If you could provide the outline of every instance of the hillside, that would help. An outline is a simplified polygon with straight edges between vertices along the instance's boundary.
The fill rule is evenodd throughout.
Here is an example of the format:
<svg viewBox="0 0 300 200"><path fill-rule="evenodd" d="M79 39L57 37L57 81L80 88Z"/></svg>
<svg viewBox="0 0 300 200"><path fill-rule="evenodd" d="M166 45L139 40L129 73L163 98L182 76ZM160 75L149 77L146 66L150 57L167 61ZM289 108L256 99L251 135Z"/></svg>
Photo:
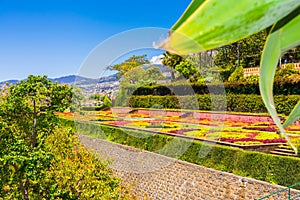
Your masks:
<svg viewBox="0 0 300 200"><path fill-rule="evenodd" d="M76 85L80 87L80 86L85 85L92 85L100 83L112 82L116 81L116 74L112 75L99 78L101 79L96 79L88 78L80 76L74 75L65 76L57 78L50 78L53 82L57 82L56 81L60 84ZM0 83L0 87L2 87L8 83L9 84L15 84L20 81L18 80L9 80L1 82Z"/></svg>

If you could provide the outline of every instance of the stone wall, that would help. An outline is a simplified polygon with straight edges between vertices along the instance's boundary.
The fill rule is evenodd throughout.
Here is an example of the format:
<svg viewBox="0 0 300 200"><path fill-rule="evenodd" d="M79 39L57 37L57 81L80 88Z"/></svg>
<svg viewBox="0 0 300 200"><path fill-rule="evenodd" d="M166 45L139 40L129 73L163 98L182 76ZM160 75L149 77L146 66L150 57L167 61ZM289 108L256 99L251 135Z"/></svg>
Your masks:
<svg viewBox="0 0 300 200"><path fill-rule="evenodd" d="M154 200L170 200L174 199L179 200L221 200L219 199L246 200L257 199L278 190L283 189L283 187L270 184L266 182L234 175L230 173L223 172L189 163L173 159L154 153L144 151L121 145L101 140L79 135L81 142L89 149L93 149L101 155L105 159L114 159L110 166L114 171L116 175L123 179L124 183L132 188L139 199L143 199L145 194L150 198ZM287 191L268 199L276 199L280 200L287 199ZM292 195L299 195L300 191L292 190Z"/></svg>

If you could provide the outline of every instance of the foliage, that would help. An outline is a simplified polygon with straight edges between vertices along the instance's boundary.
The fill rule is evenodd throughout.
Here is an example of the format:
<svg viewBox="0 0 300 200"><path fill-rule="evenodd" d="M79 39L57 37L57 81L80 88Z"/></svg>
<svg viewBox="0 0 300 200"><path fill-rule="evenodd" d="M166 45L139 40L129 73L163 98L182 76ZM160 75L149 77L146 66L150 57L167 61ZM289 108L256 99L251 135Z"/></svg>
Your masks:
<svg viewBox="0 0 300 200"><path fill-rule="evenodd" d="M143 65L145 66L143 67L140 66L135 68L128 72L123 76L120 84L123 85L128 85L132 84L140 86L143 85L149 85L154 84L159 80L163 79L164 78L161 71L158 67L154 66L147 66Z"/></svg>
<svg viewBox="0 0 300 200"><path fill-rule="evenodd" d="M217 145L213 146L199 142L187 141L186 140L177 138L175 142L179 145L185 145L190 146L183 155L178 154L178 146L166 145L175 140L172 136L158 135L150 135L149 133L127 130L131 133L125 132L120 129L113 127L102 126L80 122L76 122L77 131L83 134L108 140L114 142L145 150L159 153L171 157L178 158L185 161L212 168L232 173L239 175L246 176L265 181L281 185L288 186L296 182L300 177L299 169L300 165L300 161L299 158L285 157L269 155L264 153L252 152L245 151L234 148L219 146ZM209 153L205 156L201 156L201 150L207 149ZM67 119L65 123L69 123Z"/></svg>
<svg viewBox="0 0 300 200"><path fill-rule="evenodd" d="M281 63L285 64L290 63L296 63L300 62L300 46L298 46L296 47L291 49L285 52L283 56L282 54L281 60Z"/></svg>
<svg viewBox="0 0 300 200"><path fill-rule="evenodd" d="M120 78L124 75L129 72L135 68L144 65L142 64L147 64L150 62L146 59L146 55L142 55L138 56L134 55L133 56L124 61L124 62L110 66L109 69L112 70L117 70L118 72L118 76L116 77Z"/></svg>
<svg viewBox="0 0 300 200"><path fill-rule="evenodd" d="M290 13L276 24L273 25L265 46L261 61L260 78L260 89L262 97L268 111L281 132L285 137L288 142L291 146L297 155L297 148L294 146L289 137L285 132L284 128L281 123L281 121L277 115L276 109L274 106L273 85L277 64L282 52L284 52L300 44L300 39L297 34L293 33L298 30L300 23L300 17L299 13L300 9L300 6ZM293 116L293 121L300 117L299 113L295 114L293 112L298 110L296 109L300 104L298 103L293 111L289 116ZM290 118L288 116L288 121Z"/></svg>
<svg viewBox="0 0 300 200"><path fill-rule="evenodd" d="M249 75L251 76L247 76L245 79L246 83L249 84L258 85L259 83L259 75ZM286 80L285 82L287 82Z"/></svg>
<svg viewBox="0 0 300 200"><path fill-rule="evenodd" d="M175 67L179 64L181 64L179 63L185 59L182 56L168 52L167 50L166 53L163 54L162 63L162 64L171 68L171 69L175 69ZM174 71L171 71L172 80L176 79L175 78Z"/></svg>
<svg viewBox="0 0 300 200"><path fill-rule="evenodd" d="M82 101L83 101L85 97L82 91L82 89L74 85L73 87L72 85L72 105L70 109L71 111L75 111L79 110L80 106L81 108Z"/></svg>
<svg viewBox="0 0 300 200"><path fill-rule="evenodd" d="M60 129L46 139L46 149L55 156L51 163L50 169L45 172L45 176L40 186L43 190L43 196L47 199L122 199L126 199L121 194L120 180L113 175L112 170L108 168L107 164L100 160L97 156L90 153L81 145L77 137L71 132L64 129Z"/></svg>
<svg viewBox="0 0 300 200"><path fill-rule="evenodd" d="M190 61L187 57L183 57L179 55L171 53L167 51L167 52L163 54L162 63L172 69L176 70L177 73L179 73L179 78L185 77L184 78L189 80L193 83L196 79L196 75L199 75L199 70L195 65L194 63ZM175 78L175 76L174 71L171 71L173 81Z"/></svg>
<svg viewBox="0 0 300 200"><path fill-rule="evenodd" d="M127 85L123 87L123 92L129 95L156 95L161 96L170 95L174 95L176 90L176 95L182 96L184 95L203 94L224 94L224 88L227 95L228 93L239 94L260 94L258 81L259 77L254 75L247 77L245 81L231 82L226 82L222 84L214 83L179 83L175 83L160 85L143 86L137 87L133 85ZM273 90L273 94L278 95L282 94L285 95L300 95L300 79L293 81L286 79L281 79L277 78L279 79L275 79Z"/></svg>
<svg viewBox="0 0 300 200"><path fill-rule="evenodd" d="M94 100L99 101L103 100L103 97L99 94L93 94L88 97L90 100Z"/></svg>
<svg viewBox="0 0 300 200"><path fill-rule="evenodd" d="M161 44L161 47L178 54L182 54L197 53L203 51L220 47L232 43L256 33L269 27L283 18L296 9L300 5L299 1L295 0L280 1L274 0L267 1L251 0L241 1L237 3L233 0L227 1L211 0L205 1L193 1L179 19L173 26L170 31L169 37ZM287 23L280 23L281 27ZM229 12L224 12L225 9Z"/></svg>
<svg viewBox="0 0 300 200"><path fill-rule="evenodd" d="M278 1L276 0L265 1L255 0L248 0L237 2L233 2L213 0L207 0L204 4L202 0L196 4L194 0L179 20L172 28L171 33L168 38L161 46L167 50L184 54L193 53L211 49L232 43L265 29L268 28L268 37L263 52L260 65L260 89L262 97L268 111L281 132L297 154L297 148L293 145L285 132L274 106L273 91L273 86L275 71L282 52L285 52L300 45L300 37L297 33L300 23L300 2L295 0ZM290 113L294 120L300 117L300 114ZM232 2L235 6L230 8L226 14L221 10L226 10ZM297 106L293 111L298 111Z"/></svg>
<svg viewBox="0 0 300 200"><path fill-rule="evenodd" d="M260 59L264 45L265 41L266 41L267 31L263 30L246 38L234 43L219 48L218 47L216 56L214 58L215 65L222 69L226 69L229 66L238 66L239 63L243 62L245 68L254 67L258 67L260 63Z"/></svg>
<svg viewBox="0 0 300 200"><path fill-rule="evenodd" d="M103 106L84 106L80 108L82 109L80 110L85 111L99 111L103 109Z"/></svg>
<svg viewBox="0 0 300 200"><path fill-rule="evenodd" d="M39 183L44 179L45 175L45 169L48 169L53 158L53 156L50 152L46 152L43 148L39 147L32 149L29 143L29 138L24 135L16 126L12 125L8 125L4 122L1 122L0 127L1 127L0 134L0 145L1 149L0 156L0 197L3 197L5 199L24 199L35 198L39 195L34 195L39 193Z"/></svg>
<svg viewBox="0 0 300 200"><path fill-rule="evenodd" d="M137 67L126 73L123 77L120 84L118 92L117 98L115 101L115 105L122 106L126 106L129 100L129 96L132 94L125 88L129 87L133 89L134 90L139 87L146 86L154 84L159 80L161 80L164 78L161 71L158 67L154 66L145 66L143 67Z"/></svg>
<svg viewBox="0 0 300 200"><path fill-rule="evenodd" d="M300 73L300 71L295 69L294 65L292 64L287 64L285 65L281 68L277 68L276 70L274 79L282 79L280 80L284 79L293 80L293 78L295 78L299 77Z"/></svg>
<svg viewBox="0 0 300 200"><path fill-rule="evenodd" d="M193 79L194 81L196 74L197 76L198 70L191 62L190 62L186 60L185 61L181 61L178 65L175 66L175 70L181 74L184 78L192 81Z"/></svg>
<svg viewBox="0 0 300 200"><path fill-rule="evenodd" d="M228 94L226 96L226 102L222 102L224 101L224 95L214 95L204 94L206 95L186 96L131 96L130 101L131 106L135 108L150 108L154 105L159 105L164 108L181 109L188 109L211 110L222 110L225 103L226 103L226 111L245 112L263 112L263 113L267 112L266 108L264 104L260 95ZM274 97L275 101L275 106L279 114L283 114L288 115L300 99L299 95L278 95ZM214 101L213 105L211 102L212 98Z"/></svg>
<svg viewBox="0 0 300 200"><path fill-rule="evenodd" d="M46 76L30 76L25 80L20 82L2 91L0 101L0 183L0 199L100 199L126 199L120 186L120 180L115 178L107 167L107 165L89 153L80 145L78 140L72 132L57 128L61 123L56 113L63 111L71 105L72 89L66 85L59 85L48 80Z"/></svg>
<svg viewBox="0 0 300 200"><path fill-rule="evenodd" d="M0 113L1 122L4 126L1 130L1 160L0 164L2 169L1 176L6 176L10 178L4 183L8 184L8 188L12 188L11 194L16 195L21 194L25 200L40 190L38 184L43 178L43 171L49 167L50 161L52 154L44 150L44 141L46 137L54 132L55 128L58 124L58 118L54 112L63 111L70 106L72 94L71 88L65 85L59 85L48 80L46 76L28 76L27 80L20 81L20 82L7 88L2 97Z"/></svg>
<svg viewBox="0 0 300 200"><path fill-rule="evenodd" d="M237 67L236 68L233 73L232 73L228 79L229 82L233 82L242 81L244 76L244 73L242 65L241 65Z"/></svg>
<svg viewBox="0 0 300 200"><path fill-rule="evenodd" d="M110 108L112 106L112 102L111 101L107 95L105 95L103 101L103 107L108 108Z"/></svg>

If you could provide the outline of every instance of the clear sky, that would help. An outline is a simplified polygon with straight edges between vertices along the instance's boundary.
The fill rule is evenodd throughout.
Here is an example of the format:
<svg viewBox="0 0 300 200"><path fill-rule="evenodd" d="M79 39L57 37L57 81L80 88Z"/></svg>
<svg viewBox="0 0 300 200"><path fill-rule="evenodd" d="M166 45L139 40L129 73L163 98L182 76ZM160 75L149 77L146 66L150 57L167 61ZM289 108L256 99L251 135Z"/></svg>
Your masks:
<svg viewBox="0 0 300 200"><path fill-rule="evenodd" d="M46 74L50 77L56 77L73 74L77 74L82 63L88 55L95 47L106 39L121 32L136 28L149 27L159 27L169 29L179 18L190 2L189 0L98 0L87 0L83 1L69 0L46 0L42 1L32 0L0 0L0 64L1 68L0 81L12 79L21 79L25 78L30 74Z"/></svg>

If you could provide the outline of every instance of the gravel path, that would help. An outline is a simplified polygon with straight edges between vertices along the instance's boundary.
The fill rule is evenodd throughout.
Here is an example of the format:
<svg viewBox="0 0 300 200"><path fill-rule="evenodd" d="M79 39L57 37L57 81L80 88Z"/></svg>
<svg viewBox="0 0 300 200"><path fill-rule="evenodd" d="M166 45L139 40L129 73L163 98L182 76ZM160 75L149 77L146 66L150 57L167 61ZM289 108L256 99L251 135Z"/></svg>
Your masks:
<svg viewBox="0 0 300 200"><path fill-rule="evenodd" d="M82 135L78 135L81 142L87 149L92 150L100 154L101 157L106 160L111 160L112 158L112 162L109 167L115 170L134 173L146 173L160 170L163 168L168 166L177 160L169 158L168 157L153 153L114 143L99 139L93 138L86 136Z"/></svg>

